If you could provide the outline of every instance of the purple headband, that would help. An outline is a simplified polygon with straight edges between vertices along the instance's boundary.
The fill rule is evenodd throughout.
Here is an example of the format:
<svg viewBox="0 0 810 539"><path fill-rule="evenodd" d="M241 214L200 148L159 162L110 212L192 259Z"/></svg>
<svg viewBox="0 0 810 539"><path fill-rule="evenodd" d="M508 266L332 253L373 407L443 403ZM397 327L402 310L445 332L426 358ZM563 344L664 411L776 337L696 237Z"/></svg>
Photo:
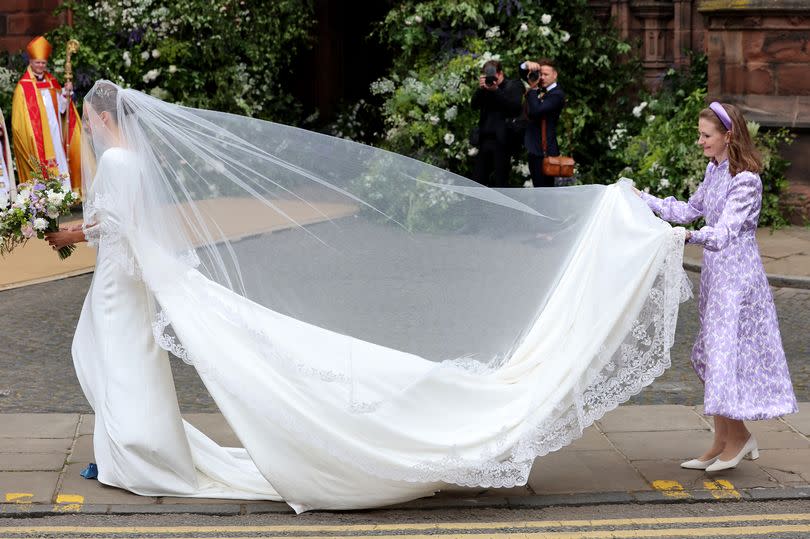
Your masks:
<svg viewBox="0 0 810 539"><path fill-rule="evenodd" d="M719 119L727 130L730 131L732 130L732 122L730 117L723 106L718 102L714 101L708 106L715 114Z"/></svg>

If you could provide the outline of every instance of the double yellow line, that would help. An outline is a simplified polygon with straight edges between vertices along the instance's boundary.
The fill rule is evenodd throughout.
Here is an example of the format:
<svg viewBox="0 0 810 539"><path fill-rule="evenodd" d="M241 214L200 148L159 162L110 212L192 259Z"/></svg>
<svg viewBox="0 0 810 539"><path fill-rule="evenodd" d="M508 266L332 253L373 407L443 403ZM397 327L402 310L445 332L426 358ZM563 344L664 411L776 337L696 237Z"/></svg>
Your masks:
<svg viewBox="0 0 810 539"><path fill-rule="evenodd" d="M186 539L236 538L257 536L266 537L293 537L297 539L382 538L396 537L400 539L446 538L455 537L468 539L473 536L501 539L573 539L577 538L600 539L690 537L716 537L769 536L786 533L810 533L810 513L790 514L739 515L731 516L617 519L540 521L438 523L330 525L215 526L96 527L50 526L0 527L0 537L18 538L34 534L38 537L68 537L79 534L96 539L103 537L131 537L180 536Z"/></svg>

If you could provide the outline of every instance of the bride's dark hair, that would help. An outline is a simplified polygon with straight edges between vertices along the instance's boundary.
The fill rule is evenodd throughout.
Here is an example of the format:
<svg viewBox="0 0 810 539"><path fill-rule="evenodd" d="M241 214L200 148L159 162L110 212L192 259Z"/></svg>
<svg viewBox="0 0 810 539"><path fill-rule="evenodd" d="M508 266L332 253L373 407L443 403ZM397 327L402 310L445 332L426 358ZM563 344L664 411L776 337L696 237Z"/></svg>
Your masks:
<svg viewBox="0 0 810 539"><path fill-rule="evenodd" d="M107 112L111 115L116 124L118 123L118 100L119 88L115 85L106 81L100 81L94 86L84 100L93 108L96 113ZM122 109L124 114L129 115L132 111L131 107L123 102Z"/></svg>

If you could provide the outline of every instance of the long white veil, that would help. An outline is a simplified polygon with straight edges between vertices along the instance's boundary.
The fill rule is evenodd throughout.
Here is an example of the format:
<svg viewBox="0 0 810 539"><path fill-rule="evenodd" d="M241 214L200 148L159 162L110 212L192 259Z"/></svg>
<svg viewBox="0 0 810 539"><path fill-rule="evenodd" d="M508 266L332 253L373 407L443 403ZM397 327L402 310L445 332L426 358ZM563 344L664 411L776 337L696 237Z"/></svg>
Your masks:
<svg viewBox="0 0 810 539"><path fill-rule="evenodd" d="M129 273L143 281L154 296L154 326L157 342L239 394L241 384L229 357L212 356L194 335L250 341L247 353L265 365L259 371L298 385L318 414L338 414L346 430L313 432L278 393L270 390L256 414L306 447L327 447L331 456L371 474L402 481L440 481L503 487L525 482L532 460L577 438L588 425L647 385L668 366L678 306L685 293L681 263L683 232L655 219L627 185L491 190L450 172L386 151L275 123L169 104L139 92L99 80L84 100L86 224ZM103 176L108 185L93 185L109 151L127 153L126 166ZM217 286L198 285L175 305L171 295L201 278ZM364 455L363 444L382 446L384 455ZM98 220L105 207L115 219ZM200 317L190 321L189 304Z"/></svg>

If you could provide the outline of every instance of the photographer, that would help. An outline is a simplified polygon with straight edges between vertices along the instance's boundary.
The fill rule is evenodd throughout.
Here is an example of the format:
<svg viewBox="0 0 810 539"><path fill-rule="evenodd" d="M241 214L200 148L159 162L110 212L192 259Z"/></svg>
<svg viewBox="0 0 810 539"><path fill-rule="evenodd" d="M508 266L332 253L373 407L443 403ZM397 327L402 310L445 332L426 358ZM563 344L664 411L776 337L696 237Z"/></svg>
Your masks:
<svg viewBox="0 0 810 539"><path fill-rule="evenodd" d="M526 113L529 121L524 138L524 145L528 153L528 163L534 187L554 187L555 178L551 176L544 176L542 170L543 157L548 156L560 156L556 132L558 122L565 103L565 94L557 83L557 72L552 59L542 59L537 62L527 61L520 65L520 77L530 85L526 95ZM543 124L545 124L546 152L543 148Z"/></svg>
<svg viewBox="0 0 810 539"><path fill-rule="evenodd" d="M478 127L474 130L470 138L471 144L479 149L474 167L473 178L476 182L492 187L508 187L511 154L507 129L507 120L518 116L521 112L522 85L517 81L506 79L500 61L490 60L484 64L479 81L479 87L472 96L471 107L480 110Z"/></svg>

